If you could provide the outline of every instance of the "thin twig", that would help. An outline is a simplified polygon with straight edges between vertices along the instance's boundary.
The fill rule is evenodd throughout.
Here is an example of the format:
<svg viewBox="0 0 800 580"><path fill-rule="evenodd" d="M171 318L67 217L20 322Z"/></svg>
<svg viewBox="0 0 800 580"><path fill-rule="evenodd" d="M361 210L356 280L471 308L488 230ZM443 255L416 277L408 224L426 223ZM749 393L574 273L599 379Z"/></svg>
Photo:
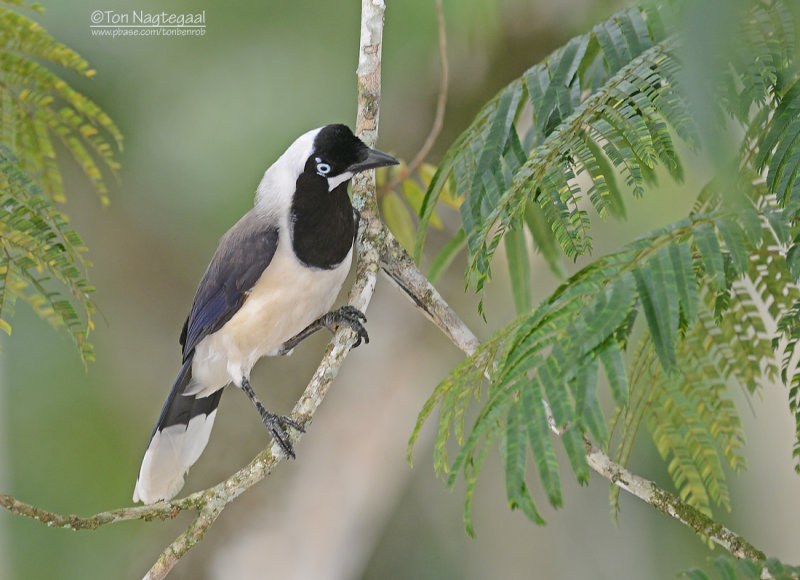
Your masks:
<svg viewBox="0 0 800 580"><path fill-rule="evenodd" d="M466 326L419 269L406 251L400 245L388 229L384 227L384 237L385 241L381 255L381 266L385 273L425 315L435 325L461 350L469 355L473 354L480 345L479 341Z"/></svg>
<svg viewBox="0 0 800 580"><path fill-rule="evenodd" d="M174 518L184 509L191 506L185 505L184 500L173 502L161 502L152 505L128 507L102 512L86 518L70 514L57 514L18 500L8 494L0 494L0 505L13 514L34 519L50 527L77 530L94 530L103 525L124 521L141 519L148 520L156 519L163 520Z"/></svg>
<svg viewBox="0 0 800 580"><path fill-rule="evenodd" d="M699 534L707 537L738 559L766 560L766 555L751 544L741 536L718 523L695 508L687 504L676 496L658 487L654 482L632 473L614 461L604 452L587 439L584 438L588 464L592 469L615 485L649 504L659 511L689 527Z"/></svg>
<svg viewBox="0 0 800 580"><path fill-rule="evenodd" d="M440 133L443 125L448 95L449 79L449 64L447 54L446 24L441 0L435 0L435 6L437 15L439 59L441 68L441 75L433 124L421 148L409 164L397 172L392 179L381 188L379 195L383 195L407 178L425 161Z"/></svg>

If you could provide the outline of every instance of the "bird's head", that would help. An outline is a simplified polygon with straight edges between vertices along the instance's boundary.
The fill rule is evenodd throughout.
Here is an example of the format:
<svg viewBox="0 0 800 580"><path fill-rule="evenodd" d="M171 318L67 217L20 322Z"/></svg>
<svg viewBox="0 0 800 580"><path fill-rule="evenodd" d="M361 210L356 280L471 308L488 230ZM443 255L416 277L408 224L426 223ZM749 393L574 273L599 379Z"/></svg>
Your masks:
<svg viewBox="0 0 800 580"><path fill-rule="evenodd" d="M332 191L340 185L350 180L355 174L369 169L397 164L399 162L388 154L370 148L354 135L346 125L332 124L308 132L298 137L279 159L267 170L257 190L256 205L263 214L279 215L288 210L297 187L302 183L312 191Z"/></svg>
<svg viewBox="0 0 800 580"><path fill-rule="evenodd" d="M327 180L329 191L352 178L355 174L370 169L399 164L395 158L383 152L370 148L357 138L347 126L342 124L332 124L318 129L314 137L312 150L306 161L303 172L307 174L314 174Z"/></svg>

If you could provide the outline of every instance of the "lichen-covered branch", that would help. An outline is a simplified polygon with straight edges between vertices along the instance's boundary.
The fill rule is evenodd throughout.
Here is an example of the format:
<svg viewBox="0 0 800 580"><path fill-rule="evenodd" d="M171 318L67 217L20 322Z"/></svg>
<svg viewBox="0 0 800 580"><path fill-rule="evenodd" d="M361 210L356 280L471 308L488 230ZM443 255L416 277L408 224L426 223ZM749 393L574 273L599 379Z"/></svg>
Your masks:
<svg viewBox="0 0 800 580"><path fill-rule="evenodd" d="M381 267L386 274L423 314L447 336L461 351L471 356L480 345L480 341L462 321L418 268L411 257L400 245L386 227L384 237L385 241L381 253Z"/></svg>
<svg viewBox="0 0 800 580"><path fill-rule="evenodd" d="M177 537L162 553L156 562L146 574L142 580L155 580L164 578L185 554L200 541L230 500L222 500L222 503L210 502L205 504L188 528Z"/></svg>
<svg viewBox="0 0 800 580"><path fill-rule="evenodd" d="M766 555L756 548L741 536L728 529L668 492L660 488L653 482L632 473L617 463L589 441L585 440L588 464L597 473L619 487L651 505L656 509L709 538L737 558L764 560ZM424 314L467 355L473 355L480 344L474 334L454 312L416 266L411 258L397 243L388 231L381 261L382 267L387 274ZM555 436L563 435L552 420L550 427Z"/></svg>
<svg viewBox="0 0 800 580"><path fill-rule="evenodd" d="M587 455L587 462L591 468L617 486L651 505L659 511L688 526L698 533L707 537L736 557L742 559L764 560L766 555L739 535L718 523L695 508L687 504L674 495L658 487L654 482L632 473L612 460L609 456L587 439L584 439Z"/></svg>
<svg viewBox="0 0 800 580"><path fill-rule="evenodd" d="M18 500L8 494L0 494L0 506L13 514L34 519L50 527L77 530L94 530L103 525L118 522L137 519L150 520L156 519L163 520L174 518L183 508L183 500L172 502L162 502L153 505L128 507L102 512L86 518L70 514L57 514Z"/></svg>

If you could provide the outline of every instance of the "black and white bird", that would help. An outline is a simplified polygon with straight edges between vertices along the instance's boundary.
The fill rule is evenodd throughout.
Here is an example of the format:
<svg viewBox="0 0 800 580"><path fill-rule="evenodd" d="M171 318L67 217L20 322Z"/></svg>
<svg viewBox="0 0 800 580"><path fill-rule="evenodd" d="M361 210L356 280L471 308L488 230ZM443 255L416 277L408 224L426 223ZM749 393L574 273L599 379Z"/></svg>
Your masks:
<svg viewBox="0 0 800 580"><path fill-rule="evenodd" d="M312 130L299 137L265 173L256 191L254 208L244 215L223 237L197 289L190 312L181 333L183 365L166 400L144 456L132 499L147 504L174 497L183 486L184 476L206 447L224 386L232 383L244 391L261 413L262 421L287 456L295 456L286 428L303 429L293 420L266 411L249 384L250 371L262 356L288 354L298 342L323 327L333 330L339 325L346 325L358 332L358 343L369 338L361 322L366 320L362 313L350 306L330 311L350 268L359 216L350 203L347 189L350 179L358 172L399 163L390 155L367 147L346 125L335 124Z"/></svg>

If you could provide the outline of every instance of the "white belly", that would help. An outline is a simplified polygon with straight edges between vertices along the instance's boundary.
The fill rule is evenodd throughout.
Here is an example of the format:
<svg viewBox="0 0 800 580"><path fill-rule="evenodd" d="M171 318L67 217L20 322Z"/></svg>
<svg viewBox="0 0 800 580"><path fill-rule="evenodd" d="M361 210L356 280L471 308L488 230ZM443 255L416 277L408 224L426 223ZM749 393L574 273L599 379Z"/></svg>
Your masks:
<svg viewBox="0 0 800 580"><path fill-rule="evenodd" d="M196 347L192 368L193 382L189 391L200 396L207 396L231 382L239 386L243 377L249 377L250 370L261 357L275 352L285 342L330 310L349 271L352 258L352 248L340 265L330 270L312 269L302 266L286 243L280 243L271 262L252 289L241 308L220 330L204 338Z"/></svg>

